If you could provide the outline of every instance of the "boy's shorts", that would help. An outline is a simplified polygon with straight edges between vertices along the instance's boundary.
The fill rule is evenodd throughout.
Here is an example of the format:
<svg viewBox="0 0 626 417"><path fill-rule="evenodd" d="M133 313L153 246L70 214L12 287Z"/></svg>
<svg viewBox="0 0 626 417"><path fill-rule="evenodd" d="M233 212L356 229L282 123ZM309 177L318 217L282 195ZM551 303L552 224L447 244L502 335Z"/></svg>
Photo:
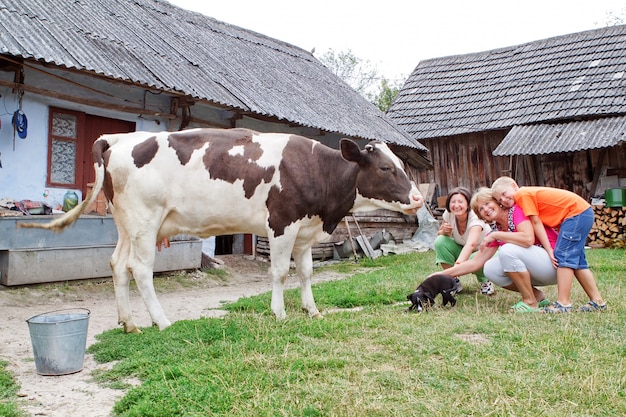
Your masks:
<svg viewBox="0 0 626 417"><path fill-rule="evenodd" d="M586 240L593 225L594 221L593 209L591 207L580 214L566 219L561 224L556 245L554 249L554 254L559 266L574 269L588 269L589 267L586 260L585 251Z"/></svg>

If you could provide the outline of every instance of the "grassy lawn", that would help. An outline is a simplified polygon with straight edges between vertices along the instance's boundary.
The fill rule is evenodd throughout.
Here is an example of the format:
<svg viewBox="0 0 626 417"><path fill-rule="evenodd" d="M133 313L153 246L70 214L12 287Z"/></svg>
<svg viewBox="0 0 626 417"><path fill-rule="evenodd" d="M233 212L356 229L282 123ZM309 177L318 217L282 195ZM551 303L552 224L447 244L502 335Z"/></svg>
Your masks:
<svg viewBox="0 0 626 417"><path fill-rule="evenodd" d="M326 312L323 320L310 320L300 309L299 289L286 292L287 320L277 322L270 311L270 294L247 298L227 306L231 312L226 318L179 321L163 332L147 327L142 335L124 335L120 328L103 333L89 350L101 362L115 362L111 370L94 375L101 384L128 390L113 411L120 416L438 416L626 416L626 280L626 250L594 249L587 254L609 310L602 313L574 313L566 315L514 314L508 308L519 300L515 293L500 289L493 297L482 296L473 274L461 278L465 287L455 308L436 308L423 314L406 313L406 297L425 276L436 270L433 251L340 264L331 268L367 270L347 279L314 285L314 291L319 309ZM577 306L587 301L581 287L575 282L572 297ZM545 293L554 300L557 288L548 288Z"/></svg>
<svg viewBox="0 0 626 417"><path fill-rule="evenodd" d="M314 290L320 310L340 309L326 314L325 320L310 320L300 310L299 291L293 289L285 294L289 318L277 323L269 309L269 294L243 299L229 306L231 313L226 318L180 321L162 333L150 327L141 335L125 335L119 330L107 331L90 350L100 362L118 361L111 370L96 375L101 383L127 389L129 377L140 380L114 408L117 416L433 416L609 416L626 415L626 303L624 293L626 262L624 250L596 249L589 252L589 260L610 310L596 314L574 313L567 315L515 314L507 311L519 298L513 293L501 289L493 298L480 295L474 275L462 277L465 288L455 308L438 308L422 314L406 314L406 296L426 274L436 270L433 252L387 257L373 261L361 260L358 266L372 269L348 279L316 285ZM579 285L574 284L573 299L577 306L587 301ZM554 300L556 288L545 291ZM349 270L355 264L347 263L338 267Z"/></svg>
<svg viewBox="0 0 626 417"><path fill-rule="evenodd" d="M19 417L26 416L26 414L20 411L17 404L16 398L19 388L15 380L12 376L6 369L7 363L4 361L0 361L0 416L7 417Z"/></svg>

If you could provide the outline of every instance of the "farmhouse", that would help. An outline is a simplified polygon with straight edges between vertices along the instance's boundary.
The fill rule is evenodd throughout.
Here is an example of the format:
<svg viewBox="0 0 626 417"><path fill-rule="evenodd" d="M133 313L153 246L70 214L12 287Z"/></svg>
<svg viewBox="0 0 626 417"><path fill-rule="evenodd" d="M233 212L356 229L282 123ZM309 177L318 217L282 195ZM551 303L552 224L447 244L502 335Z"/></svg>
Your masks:
<svg viewBox="0 0 626 417"><path fill-rule="evenodd" d="M465 186L471 189L490 184L501 175L511 175L522 185L544 185L572 190L587 199L604 196L605 189L626 186L626 26L622 25L571 34L489 51L430 59L419 63L407 80L387 115L430 150L435 169L418 173L420 182L437 183L437 195L444 196L455 186Z"/></svg>
<svg viewBox="0 0 626 417"><path fill-rule="evenodd" d="M90 146L102 133L176 131L191 127L248 128L263 132L283 132L304 135L337 149L340 138L352 138L363 147L371 139L383 140L406 163L414 180L419 170L431 167L426 148L331 72L309 52L279 40L176 7L163 0L0 0L0 94L5 111L0 116L0 204L5 208L15 203L44 201L62 202L67 192L75 192L80 200L94 180ZM103 200L93 208L102 215L85 215L69 230L59 235L37 230L16 230L16 210L2 210L0 220L0 282L5 285L110 276L108 261L118 236ZM201 241L181 235L171 248L158 254L155 268L158 272L200 266ZM226 250L254 251L251 236L236 237ZM48 215L38 215L34 221L49 221Z"/></svg>

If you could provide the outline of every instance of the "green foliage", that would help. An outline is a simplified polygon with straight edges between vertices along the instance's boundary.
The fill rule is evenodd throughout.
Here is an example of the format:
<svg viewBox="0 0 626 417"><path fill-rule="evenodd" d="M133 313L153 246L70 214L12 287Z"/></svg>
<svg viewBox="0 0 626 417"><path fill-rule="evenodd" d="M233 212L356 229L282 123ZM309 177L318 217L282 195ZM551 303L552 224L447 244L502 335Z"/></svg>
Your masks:
<svg viewBox="0 0 626 417"><path fill-rule="evenodd" d="M0 416L11 417L24 417L26 414L20 411L17 403L16 398L19 387L12 375L6 370L7 363L4 361L0 361Z"/></svg>
<svg viewBox="0 0 626 417"><path fill-rule="evenodd" d="M606 313L574 313L567 315L515 314L508 310L520 297L502 289L493 297L481 296L474 275L462 277L465 288L455 308L436 307L423 314L406 314L406 296L428 274L436 270L432 252L347 262L336 268L356 271L353 277L313 286L318 304L325 313L324 320L311 320L299 311L299 291L287 291L288 319L277 322L269 310L269 294L243 299L233 304L226 318L179 321L163 332L147 327L142 335L125 335L119 329L103 333L89 350L99 362L116 362L112 369L98 374L100 382L129 389L115 407L116 416L329 416L485 415L504 416L570 415L601 416L626 415L626 337L622 334L626 321L626 302L623 295L624 250L593 250L588 253L599 286L610 306ZM573 302L581 304L587 300L579 286L574 285ZM129 378L141 380L141 385L130 388ZM545 294L555 298L556 288L548 288Z"/></svg>
<svg viewBox="0 0 626 417"><path fill-rule="evenodd" d="M375 85L380 77L378 70L370 61L361 59L355 55L351 50L335 52L333 49L328 49L319 59L324 65L349 85L356 91L365 95L370 88Z"/></svg>
<svg viewBox="0 0 626 417"><path fill-rule="evenodd" d="M335 74L382 111L386 112L398 93L405 80L390 81L380 74L378 68L369 61L358 57L350 50L337 52L330 48L318 59Z"/></svg>
<svg viewBox="0 0 626 417"><path fill-rule="evenodd" d="M383 79L380 84L378 94L374 95L371 100L381 111L386 112L389 108L397 96L403 84L399 83L394 85L390 85L390 83L387 79Z"/></svg>

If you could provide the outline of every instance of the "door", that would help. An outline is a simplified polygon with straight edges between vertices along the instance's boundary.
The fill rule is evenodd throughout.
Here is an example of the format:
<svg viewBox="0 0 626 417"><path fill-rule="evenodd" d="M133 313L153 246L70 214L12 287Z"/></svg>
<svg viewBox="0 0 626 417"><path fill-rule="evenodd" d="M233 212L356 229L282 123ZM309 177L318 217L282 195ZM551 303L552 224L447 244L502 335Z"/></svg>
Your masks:
<svg viewBox="0 0 626 417"><path fill-rule="evenodd" d="M82 180L80 184L84 197L87 192L87 184L95 181L95 173L93 167L93 161L91 152L93 143L103 134L118 133L126 133L135 131L136 126L135 122L131 122L86 114L85 117L85 125L81 159L82 161Z"/></svg>

